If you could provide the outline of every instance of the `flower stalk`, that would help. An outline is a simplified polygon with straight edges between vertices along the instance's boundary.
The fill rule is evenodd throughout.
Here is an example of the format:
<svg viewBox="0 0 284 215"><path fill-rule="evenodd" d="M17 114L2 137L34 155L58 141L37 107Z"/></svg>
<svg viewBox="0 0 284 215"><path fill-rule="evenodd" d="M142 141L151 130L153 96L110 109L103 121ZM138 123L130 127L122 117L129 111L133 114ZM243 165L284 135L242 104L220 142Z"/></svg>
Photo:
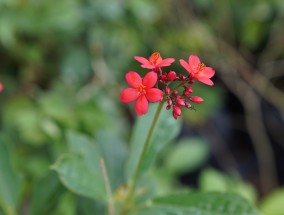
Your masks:
<svg viewBox="0 0 284 215"><path fill-rule="evenodd" d="M160 102L158 107L157 108L154 118L152 122L146 139L138 162L137 167L134 174L133 179L130 183L130 184L127 196L125 200L123 208L120 214L121 215L123 215L127 213L131 208L133 201L133 200L135 189L141 175L141 171L144 159L147 151L150 144L150 141L152 137L153 133L163 106L164 105L164 101L163 101L161 102Z"/></svg>

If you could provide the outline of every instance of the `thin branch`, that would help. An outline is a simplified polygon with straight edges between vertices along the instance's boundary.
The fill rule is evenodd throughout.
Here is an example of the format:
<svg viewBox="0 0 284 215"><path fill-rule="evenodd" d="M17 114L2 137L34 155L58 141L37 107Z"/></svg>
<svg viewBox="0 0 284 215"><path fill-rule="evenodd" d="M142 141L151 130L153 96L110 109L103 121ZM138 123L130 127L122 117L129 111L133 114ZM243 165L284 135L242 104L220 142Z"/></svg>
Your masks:
<svg viewBox="0 0 284 215"><path fill-rule="evenodd" d="M100 160L101 170L102 168L103 177L105 185L107 195L108 203L108 214L111 215L115 215L115 211L114 204L113 200L112 195L110 184L107 172L104 160L102 157Z"/></svg>

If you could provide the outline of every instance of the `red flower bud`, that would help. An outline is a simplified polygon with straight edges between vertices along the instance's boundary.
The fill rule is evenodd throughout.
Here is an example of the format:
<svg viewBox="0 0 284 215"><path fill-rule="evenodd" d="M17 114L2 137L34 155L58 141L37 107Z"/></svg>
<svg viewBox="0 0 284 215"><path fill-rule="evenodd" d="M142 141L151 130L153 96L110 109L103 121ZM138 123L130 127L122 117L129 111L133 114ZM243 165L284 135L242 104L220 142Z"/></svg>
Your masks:
<svg viewBox="0 0 284 215"><path fill-rule="evenodd" d="M193 96L189 98L191 99L189 100L193 101L193 102L198 104L203 103L204 100L202 100L204 99L198 96Z"/></svg>
<svg viewBox="0 0 284 215"><path fill-rule="evenodd" d="M181 115L181 111L180 107L176 106L174 106L173 111L173 115L174 119L176 119Z"/></svg>
<svg viewBox="0 0 284 215"><path fill-rule="evenodd" d="M174 106L173 111L174 114L180 116L181 114L181 108L178 106Z"/></svg>
<svg viewBox="0 0 284 215"><path fill-rule="evenodd" d="M165 92L166 94L170 94L170 89L167 85L165 88Z"/></svg>
<svg viewBox="0 0 284 215"><path fill-rule="evenodd" d="M190 93L194 92L193 91L192 86L186 86L184 87L185 91L186 91Z"/></svg>
<svg viewBox="0 0 284 215"><path fill-rule="evenodd" d="M170 98L167 102L167 104L171 106L172 104L172 100Z"/></svg>
<svg viewBox="0 0 284 215"><path fill-rule="evenodd" d="M174 81L175 80L177 76L175 72L174 71L170 71L167 75L168 82L169 81Z"/></svg>
<svg viewBox="0 0 284 215"><path fill-rule="evenodd" d="M180 106L185 106L185 104L184 100L180 99L180 96L175 99L177 100L175 100L177 105Z"/></svg>
<svg viewBox="0 0 284 215"><path fill-rule="evenodd" d="M178 93L177 89L176 91L175 89L173 92L174 95L177 95Z"/></svg>
<svg viewBox="0 0 284 215"><path fill-rule="evenodd" d="M170 110L171 106L172 105L167 105L166 108L166 110Z"/></svg>

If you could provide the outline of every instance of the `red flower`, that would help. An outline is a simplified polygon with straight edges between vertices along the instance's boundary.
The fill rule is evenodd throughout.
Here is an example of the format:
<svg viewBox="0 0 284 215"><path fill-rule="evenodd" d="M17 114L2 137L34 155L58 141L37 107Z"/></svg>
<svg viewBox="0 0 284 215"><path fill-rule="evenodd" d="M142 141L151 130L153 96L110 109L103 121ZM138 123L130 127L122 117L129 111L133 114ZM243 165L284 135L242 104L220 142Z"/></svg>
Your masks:
<svg viewBox="0 0 284 215"><path fill-rule="evenodd" d="M1 82L0 83L0 92L2 92L3 88L3 86Z"/></svg>
<svg viewBox="0 0 284 215"><path fill-rule="evenodd" d="M139 116L147 113L148 109L148 101L151 102L157 102L162 100L163 98L163 92L157 88L153 88L157 81L157 75L155 72L151 72L147 73L143 79L141 78L139 74L133 71L131 71L126 74L126 80L128 84L128 85L133 88L127 88L123 90L120 94L120 98L122 102L128 103L133 101L137 99L136 103L135 104L135 110L136 112Z"/></svg>
<svg viewBox="0 0 284 215"><path fill-rule="evenodd" d="M159 52L155 52L148 58L150 59L143 58L145 57L136 56L134 57L135 59L136 60L142 64L141 67L143 68L154 69L158 69L162 67L170 66L175 60L174 58L170 58L162 59Z"/></svg>
<svg viewBox="0 0 284 215"><path fill-rule="evenodd" d="M210 78L214 76L215 72L211 67L206 67L205 64L201 63L198 57L194 55L190 55L188 61L188 63L181 59L180 62L181 65L188 71L191 78L194 78L203 83L208 85L213 86L214 84Z"/></svg>

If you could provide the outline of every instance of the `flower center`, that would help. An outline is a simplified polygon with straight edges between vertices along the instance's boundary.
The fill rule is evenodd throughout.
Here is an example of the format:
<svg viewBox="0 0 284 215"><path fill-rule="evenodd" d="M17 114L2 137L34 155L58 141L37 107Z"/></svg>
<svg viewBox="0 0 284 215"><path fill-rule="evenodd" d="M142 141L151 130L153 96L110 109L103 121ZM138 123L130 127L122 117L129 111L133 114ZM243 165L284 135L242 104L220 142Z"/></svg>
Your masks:
<svg viewBox="0 0 284 215"><path fill-rule="evenodd" d="M146 92L146 86L142 85L144 84L139 84L139 86L138 84L136 88L137 92L139 92L141 94L145 94Z"/></svg>
<svg viewBox="0 0 284 215"><path fill-rule="evenodd" d="M159 52L155 52L150 56L149 60L152 64L156 65L156 64L160 63L161 59L160 57L160 53Z"/></svg>
<svg viewBox="0 0 284 215"><path fill-rule="evenodd" d="M196 69L195 73L197 73L197 74L202 71L203 71L206 66L204 63L199 63Z"/></svg>

